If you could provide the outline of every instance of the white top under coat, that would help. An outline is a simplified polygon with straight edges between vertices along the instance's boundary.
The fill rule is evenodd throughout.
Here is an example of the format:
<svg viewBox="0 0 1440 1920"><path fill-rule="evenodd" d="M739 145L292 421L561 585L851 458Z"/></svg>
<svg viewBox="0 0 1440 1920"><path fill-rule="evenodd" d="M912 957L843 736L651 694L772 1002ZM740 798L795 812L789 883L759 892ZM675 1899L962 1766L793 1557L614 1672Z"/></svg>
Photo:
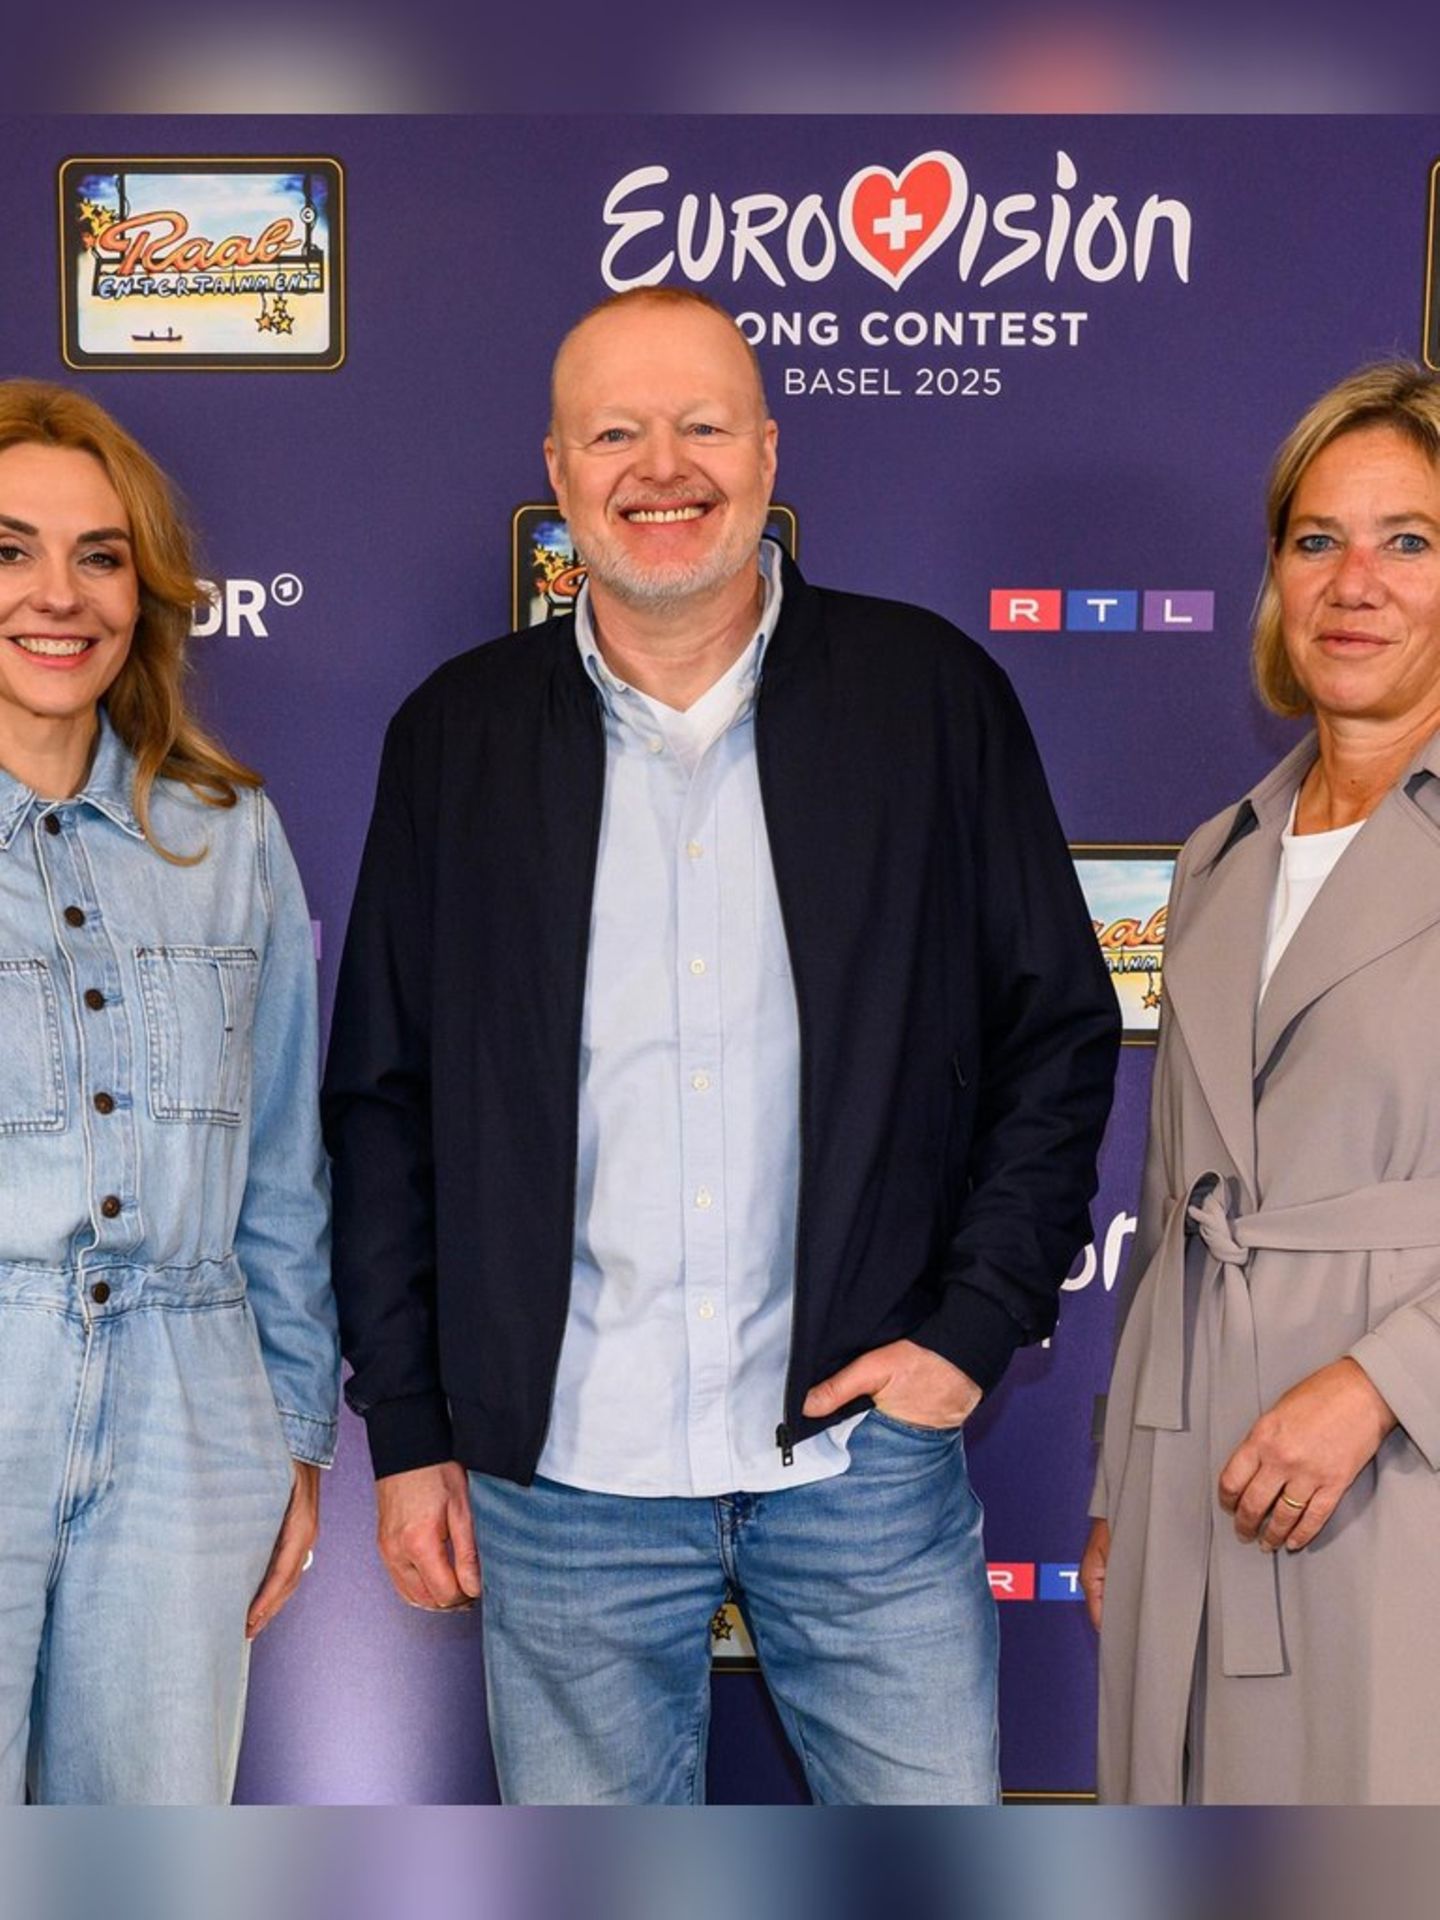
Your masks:
<svg viewBox="0 0 1440 1920"><path fill-rule="evenodd" d="M1262 999L1273 973L1294 934L1339 859L1363 826L1363 821L1329 831L1300 835L1294 831L1298 793L1281 839L1281 860L1271 907L1259 994Z"/></svg>

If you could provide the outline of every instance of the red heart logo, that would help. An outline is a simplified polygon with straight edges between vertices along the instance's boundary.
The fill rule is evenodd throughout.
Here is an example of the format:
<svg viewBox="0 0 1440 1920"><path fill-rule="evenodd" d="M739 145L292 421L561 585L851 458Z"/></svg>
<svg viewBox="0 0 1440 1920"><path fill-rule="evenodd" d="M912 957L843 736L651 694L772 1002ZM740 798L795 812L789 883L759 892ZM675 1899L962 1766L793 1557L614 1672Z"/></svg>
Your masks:
<svg viewBox="0 0 1440 1920"><path fill-rule="evenodd" d="M966 202L968 185L964 169L955 156L935 149L912 160L899 176L878 165L860 169L846 184L840 200L840 230L847 249L860 264L898 290L906 278L943 243L957 225Z"/></svg>

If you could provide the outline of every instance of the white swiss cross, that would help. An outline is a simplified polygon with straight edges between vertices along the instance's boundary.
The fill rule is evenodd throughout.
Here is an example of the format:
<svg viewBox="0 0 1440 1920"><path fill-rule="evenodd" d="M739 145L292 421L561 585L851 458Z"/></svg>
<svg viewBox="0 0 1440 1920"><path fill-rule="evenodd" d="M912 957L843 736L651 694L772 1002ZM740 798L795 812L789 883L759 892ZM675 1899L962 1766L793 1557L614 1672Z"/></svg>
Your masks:
<svg viewBox="0 0 1440 1920"><path fill-rule="evenodd" d="M900 251L904 248L908 234L921 228L924 223L922 215L909 213L905 199L897 196L891 200L887 216L872 222L874 232L886 238L891 251Z"/></svg>

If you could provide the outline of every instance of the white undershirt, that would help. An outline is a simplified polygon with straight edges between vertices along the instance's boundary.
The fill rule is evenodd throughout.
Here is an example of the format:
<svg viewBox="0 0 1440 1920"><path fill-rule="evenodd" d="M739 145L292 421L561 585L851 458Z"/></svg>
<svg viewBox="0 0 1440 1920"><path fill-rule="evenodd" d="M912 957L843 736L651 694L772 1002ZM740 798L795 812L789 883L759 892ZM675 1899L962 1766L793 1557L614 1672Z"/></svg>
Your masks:
<svg viewBox="0 0 1440 1920"><path fill-rule="evenodd" d="M1294 829L1298 791L1281 842L1281 861L1271 906L1260 990L1262 998L1282 955L1329 874L1364 823L1360 821L1339 829L1300 835Z"/></svg>

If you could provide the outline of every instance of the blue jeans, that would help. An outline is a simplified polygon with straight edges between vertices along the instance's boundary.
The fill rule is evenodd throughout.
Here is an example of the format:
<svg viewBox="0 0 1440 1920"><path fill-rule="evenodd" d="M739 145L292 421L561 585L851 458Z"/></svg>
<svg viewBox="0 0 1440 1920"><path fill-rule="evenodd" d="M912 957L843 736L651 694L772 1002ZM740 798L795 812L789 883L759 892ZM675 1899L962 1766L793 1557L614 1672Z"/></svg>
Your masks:
<svg viewBox="0 0 1440 1920"><path fill-rule="evenodd" d="M162 1271L108 1266L100 1302L75 1273L0 1268L0 1804L20 1802L28 1779L33 1799L54 1803L196 1803L228 1800L238 1754L247 1675L246 1610L266 1567L289 1497L293 1470L242 1283L232 1264Z"/></svg>
<svg viewBox="0 0 1440 1920"><path fill-rule="evenodd" d="M491 1734L503 1799L512 1804L697 1803L703 1801L709 1705L709 1619L723 1599L734 1598L746 1619L768 1687L817 1801L835 1804L991 1804L998 1796L998 1625L986 1575L979 1504L970 1487L960 1432L914 1428L872 1411L851 1436L851 1467L836 1477L790 1490L709 1498L635 1498L588 1492L541 1479L527 1488L472 1473L470 1484L484 1579L484 1645Z"/></svg>

